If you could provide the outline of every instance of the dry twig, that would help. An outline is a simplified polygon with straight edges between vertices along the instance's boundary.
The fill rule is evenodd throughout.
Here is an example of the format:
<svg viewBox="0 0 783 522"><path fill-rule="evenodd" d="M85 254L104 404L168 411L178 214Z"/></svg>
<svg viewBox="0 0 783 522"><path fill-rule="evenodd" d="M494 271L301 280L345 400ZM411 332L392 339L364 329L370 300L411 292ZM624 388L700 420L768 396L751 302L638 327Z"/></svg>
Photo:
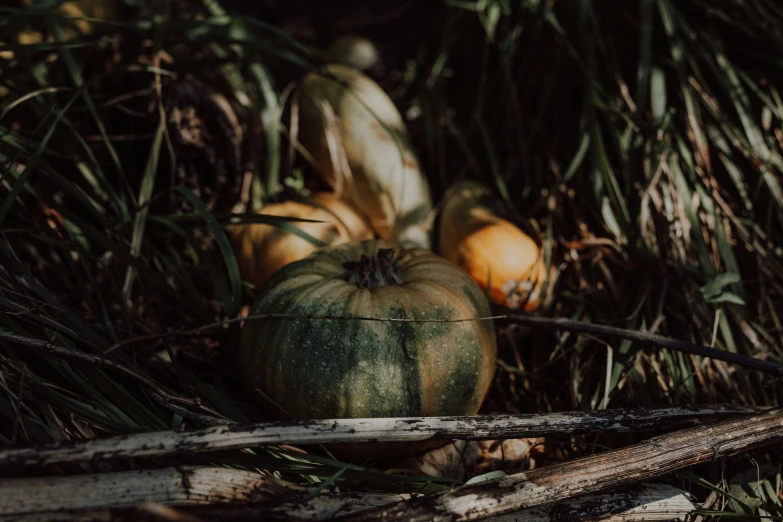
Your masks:
<svg viewBox="0 0 783 522"><path fill-rule="evenodd" d="M714 417L747 413L752 410L740 408L709 407L705 408L673 408L630 410L611 410L528 415L355 419L338 419L289 422L271 422L246 425L231 424L183 432L167 431L131 434L81 442L60 442L0 450L0 467L15 466L38 466L67 463L161 456L246 448L261 445L287 444L292 445L345 442L408 442L428 440L482 440L539 437L551 435L605 431L626 431L690 426Z"/></svg>
<svg viewBox="0 0 783 522"><path fill-rule="evenodd" d="M72 477L56 480L51 478L21 479L0 482L0 489L4 494L0 502L0 521L30 522L92 520L160 520L160 514L166 514L166 520L261 520L312 521L325 520L406 499L409 495L385 493L343 493L330 489L312 497L312 489L299 487L251 472L221 468L187 468L149 471L136 471ZM615 522L682 520L698 507L687 493L673 486L661 484L646 484L605 495L587 496L559 503L544 505L517 512L512 515L488 518L493 522L549 522L553 520L609 520Z"/></svg>
<svg viewBox="0 0 783 522"><path fill-rule="evenodd" d="M666 337L647 332L618 328L610 326L576 321L560 318L553 318L509 313L505 314L478 318L437 320L393 318L303 315L295 314L264 314L226 320L189 330L173 330L160 334L155 334L123 340L107 348L102 354L105 357L115 350L135 343L155 341L168 337L180 336L185 337L208 335L217 328L236 323L252 320L310 319L315 320L403 322L460 322L484 320L502 320L557 331L566 331L585 334L616 337L636 342L644 345L670 349L686 353L719 360L749 369L758 371L777 378L783 377L783 365L746 355Z"/></svg>

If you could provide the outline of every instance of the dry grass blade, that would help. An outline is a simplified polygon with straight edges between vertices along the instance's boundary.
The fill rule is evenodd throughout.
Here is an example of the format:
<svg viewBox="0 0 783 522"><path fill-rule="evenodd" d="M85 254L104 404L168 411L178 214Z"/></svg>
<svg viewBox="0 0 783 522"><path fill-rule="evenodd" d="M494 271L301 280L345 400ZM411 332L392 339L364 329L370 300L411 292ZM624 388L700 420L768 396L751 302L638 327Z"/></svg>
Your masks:
<svg viewBox="0 0 783 522"><path fill-rule="evenodd" d="M101 356L66 348L47 341L37 340L14 335L8 335L4 338L11 342L17 343L32 348L37 348L49 354L65 358L72 358L113 369L132 377L150 388L150 390L166 400L179 404L195 406L197 402L173 395L168 391L162 388L151 378L143 375L136 371L114 361L108 360Z"/></svg>
<svg viewBox="0 0 783 522"><path fill-rule="evenodd" d="M758 371L778 378L783 377L783 365L743 354L739 354L669 338L644 331L637 331L612 327L604 325L573 321L566 319L556 319L531 316L523 316L509 315L502 318L524 324L537 326L550 329L606 336L614 336L626 340L634 341L644 345L667 348L681 352L715 359Z"/></svg>

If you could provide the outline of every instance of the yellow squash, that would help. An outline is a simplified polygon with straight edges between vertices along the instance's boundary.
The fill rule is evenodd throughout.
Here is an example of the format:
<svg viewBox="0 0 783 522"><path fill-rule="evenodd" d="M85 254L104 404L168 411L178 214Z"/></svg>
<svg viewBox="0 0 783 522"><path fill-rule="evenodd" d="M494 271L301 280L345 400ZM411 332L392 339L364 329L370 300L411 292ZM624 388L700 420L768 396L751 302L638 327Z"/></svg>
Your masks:
<svg viewBox="0 0 783 522"><path fill-rule="evenodd" d="M402 117L392 101L374 81L354 68L339 64L330 64L318 73L308 74L303 81L298 94L299 128L299 140L307 151L314 169L338 193L350 201L367 216L375 232L383 239L402 244L430 249L430 216L432 205L428 185L409 141Z"/></svg>

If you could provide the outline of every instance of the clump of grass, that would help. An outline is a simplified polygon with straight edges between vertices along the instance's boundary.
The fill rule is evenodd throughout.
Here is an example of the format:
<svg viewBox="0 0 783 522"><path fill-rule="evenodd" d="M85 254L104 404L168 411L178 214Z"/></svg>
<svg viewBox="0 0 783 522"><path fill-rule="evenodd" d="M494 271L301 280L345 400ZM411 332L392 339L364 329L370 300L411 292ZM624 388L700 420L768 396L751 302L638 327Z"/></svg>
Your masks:
<svg viewBox="0 0 783 522"><path fill-rule="evenodd" d="M1 65L5 81L0 125L3 196L0 205L0 334L47 340L70 351L106 356L114 365L56 356L5 341L0 355L2 442L6 444L81 439L112 434L202 426L216 422L259 419L259 412L245 402L243 391L237 387L230 346L236 341L236 324L210 335L118 345L123 340L235 318L247 300L223 226L279 188L281 151L278 95L266 64L283 60L304 71L314 62L308 49L259 21L227 16L215 2L201 6L170 6L178 12L125 8L123 22L93 20L90 33L63 39L62 27L74 20L54 7L5 10L8 31L1 36L11 54ZM321 482L339 470L347 484L357 478L378 488L438 489L437 481L389 476L322 456L306 456L280 447L191 458L185 462L217 462L270 472L300 482ZM51 44L19 45L13 35L28 24Z"/></svg>
<svg viewBox="0 0 783 522"><path fill-rule="evenodd" d="M512 219L542 241L552 275L542 313L657 333L775 361L781 361L781 291L783 287L783 149L780 50L783 46L783 13L772 2L639 0L635 2L446 1L440 5L433 31L422 35L416 52L384 63L390 74L380 79L405 115L436 196L461 177L476 177L494 188ZM118 2L122 15L117 20L89 20L89 35L74 17L49 4L28 8L2 8L0 86L0 332L53 341L72 350L98 354L123 340L235 318L249 300L222 227L229 219L267 199L284 184L297 185L305 163L289 160L284 116L291 82L319 63L321 54L264 21L264 12L227 13L216 1L201 4ZM260 418L235 383L230 348L238 335L234 324L213 335L131 344L112 351L110 358L155 383L159 390L105 367L54 357L0 341L0 442L11 443L72 439ZM781 386L725 363L570 334L550 335L510 328L501 332L501 365L485 411L520 412L718 402L778 406ZM271 448L209 456L209 461L261 470L304 483L334 479L394 490L432 490L443 486L384 474L324 457ZM760 515L779 510L779 472L772 470L752 488L763 502L740 500L731 509ZM625 442L603 438L563 441L573 454ZM695 486L720 483L720 469L707 465L688 478ZM20 27L41 32L37 43L17 44ZM726 464L738 477L753 466L740 456ZM757 454L758 463L779 469L779 453ZM728 496L744 478L716 487Z"/></svg>
<svg viewBox="0 0 783 522"><path fill-rule="evenodd" d="M419 126L428 167L443 188L461 175L482 178L507 202L509 214L541 239L557 278L542 313L645 330L779 362L782 354L780 321L782 241L780 70L777 66L782 12L771 2L725 2L719 6L699 1L678 2L644 0L620 4L593 2L446 2L442 30L422 48L423 59L408 92L422 115ZM512 410L594 408L670 403L728 402L770 406L779 404L780 384L764 382L760 376L718 362L660 350L642 350L627 341L612 343L563 333L559 336L531 332L525 337L510 335L493 404ZM763 457L777 467L779 454ZM732 465L748 467L749 461L740 459ZM773 494L766 502L780 503Z"/></svg>

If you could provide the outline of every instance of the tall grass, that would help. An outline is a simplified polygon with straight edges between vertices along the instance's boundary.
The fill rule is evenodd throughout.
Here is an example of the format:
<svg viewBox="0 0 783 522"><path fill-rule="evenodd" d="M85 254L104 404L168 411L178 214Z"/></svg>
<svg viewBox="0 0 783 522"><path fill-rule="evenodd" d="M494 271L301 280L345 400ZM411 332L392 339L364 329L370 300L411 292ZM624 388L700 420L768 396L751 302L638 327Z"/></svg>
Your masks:
<svg viewBox="0 0 783 522"><path fill-rule="evenodd" d="M772 1L637 0L633 2L445 0L430 33L418 35L415 53L393 57L381 82L404 113L436 196L457 179L471 176L493 186L510 218L540 240L552 271L542 314L640 329L777 361L781 360L781 291L783 287L783 109L782 88L783 11ZM233 216L258 206L284 183L294 186L307 167L300 158L288 161L287 108L291 83L321 61L314 41L298 40L267 22L265 10L228 13L217 1L199 3L128 2L115 20L88 19L56 10L58 2L0 10L0 165L0 331L53 342L73 350L98 353L125 339L234 318L250 300L223 229ZM155 382L173 401L125 374L0 342L0 441L7 443L89 438L108 434L202 425L217 417L240 421L260 418L235 382L231 351L238 329L229 325L214 335L125 345L110 357ZM568 334L550 335L510 328L501 332L501 364L485 411L517 412L719 402L772 406L779 404L780 385L720 362ZM432 490L444 486L339 463L322 453L302 455L281 447L209 456L210 461L257 469L304 482L362 480L378 488ZM770 476L752 487L756 501L735 501L733 509L761 515L779 511L779 452L755 455ZM707 465L682 481L719 484L721 468ZM735 492L751 462L740 456L726 464L739 478L720 487ZM613 447L623 440L579 439L574 455L597 443ZM38 31L43 37L22 45L19 31Z"/></svg>

